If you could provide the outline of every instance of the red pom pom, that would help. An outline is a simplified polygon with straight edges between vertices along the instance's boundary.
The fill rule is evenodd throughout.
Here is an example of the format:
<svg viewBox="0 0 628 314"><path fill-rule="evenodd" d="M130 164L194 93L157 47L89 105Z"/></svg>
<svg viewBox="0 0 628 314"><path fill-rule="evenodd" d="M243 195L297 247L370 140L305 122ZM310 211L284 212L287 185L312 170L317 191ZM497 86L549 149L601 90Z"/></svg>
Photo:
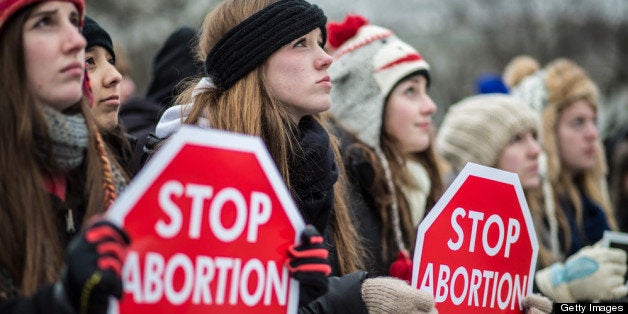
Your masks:
<svg viewBox="0 0 628 314"><path fill-rule="evenodd" d="M412 266L413 264L408 252L404 250L401 250L398 255L397 259L391 264L389 272L391 276L404 280L410 284L412 273Z"/></svg>
<svg viewBox="0 0 628 314"><path fill-rule="evenodd" d="M347 14L344 21L339 23L337 22L332 22L328 23L327 28L327 36L329 44L333 48L337 48L349 39L353 37L358 31L361 26L368 24L368 20L364 17L360 15L353 15Z"/></svg>

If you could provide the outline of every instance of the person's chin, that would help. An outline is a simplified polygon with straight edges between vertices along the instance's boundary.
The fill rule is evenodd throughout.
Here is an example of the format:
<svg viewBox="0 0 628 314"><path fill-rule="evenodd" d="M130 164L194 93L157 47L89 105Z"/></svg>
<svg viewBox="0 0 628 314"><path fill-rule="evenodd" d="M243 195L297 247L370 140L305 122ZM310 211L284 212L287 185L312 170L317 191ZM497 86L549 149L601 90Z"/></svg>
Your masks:
<svg viewBox="0 0 628 314"><path fill-rule="evenodd" d="M588 161L584 163L583 162L582 169L583 171L587 171L592 169L594 168L596 163L594 159L593 161Z"/></svg>
<svg viewBox="0 0 628 314"><path fill-rule="evenodd" d="M65 104L61 106L67 108L68 108L75 105L76 104L82 99L83 95L82 91L70 90L66 93L65 93L57 99L52 101L59 104Z"/></svg>
<svg viewBox="0 0 628 314"><path fill-rule="evenodd" d="M422 152L428 149L430 145L430 139L429 135L426 134L417 139L413 146L412 152Z"/></svg>
<svg viewBox="0 0 628 314"><path fill-rule="evenodd" d="M111 130L115 128L118 124L117 111L108 116L108 118L106 122L106 126L107 125L109 130Z"/></svg>
<svg viewBox="0 0 628 314"><path fill-rule="evenodd" d="M532 188L536 188L540 186L540 179L536 178L531 178L527 180L526 179L523 183L522 181L522 187L525 189Z"/></svg>
<svg viewBox="0 0 628 314"><path fill-rule="evenodd" d="M110 114L102 114L96 118L96 122L98 126L102 129L107 130L112 130L116 127L118 122L117 117L117 112L115 117Z"/></svg>
<svg viewBox="0 0 628 314"><path fill-rule="evenodd" d="M331 104L329 103L322 102L313 109L315 110L312 110L312 114L316 114L324 112L330 109L331 108Z"/></svg>

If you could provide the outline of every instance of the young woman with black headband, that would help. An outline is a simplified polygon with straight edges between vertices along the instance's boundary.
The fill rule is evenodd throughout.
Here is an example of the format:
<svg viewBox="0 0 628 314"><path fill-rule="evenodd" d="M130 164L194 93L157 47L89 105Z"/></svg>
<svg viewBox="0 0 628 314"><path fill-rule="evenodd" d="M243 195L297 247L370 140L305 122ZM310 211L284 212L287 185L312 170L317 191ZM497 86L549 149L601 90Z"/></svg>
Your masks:
<svg viewBox="0 0 628 314"><path fill-rule="evenodd" d="M205 61L207 76L186 90L176 101L181 105L170 108L163 116L156 129L156 135L162 139L168 136L184 123L258 136L263 140L290 190L307 224L311 224L324 236L327 247L331 252L332 274L340 277L323 278L330 292L312 301L316 295L306 288L313 273L292 275L301 280L301 312L312 313L376 312L384 307L402 313L427 313L433 309L434 299L402 281L390 278L367 278L368 274L360 270L363 266L362 248L350 219L344 199L344 176L336 161L338 156L336 142L319 122L318 114L329 109L331 105L330 93L332 86L327 70L333 61L323 48L326 41L326 16L318 7L302 0L225 0L205 17L199 41L198 56ZM319 260L322 265L327 260Z"/></svg>

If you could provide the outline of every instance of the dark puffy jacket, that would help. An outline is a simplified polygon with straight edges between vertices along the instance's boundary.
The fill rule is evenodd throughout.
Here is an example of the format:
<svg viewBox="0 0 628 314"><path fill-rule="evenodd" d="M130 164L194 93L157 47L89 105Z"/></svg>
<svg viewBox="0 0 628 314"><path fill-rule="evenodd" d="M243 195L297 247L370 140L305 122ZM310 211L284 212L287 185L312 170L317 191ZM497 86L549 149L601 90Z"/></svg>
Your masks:
<svg viewBox="0 0 628 314"><path fill-rule="evenodd" d="M372 276L381 276L389 274L389 266L390 262L386 262L382 254L383 249L381 237L383 224L376 205L373 195L372 187L375 176L374 169L367 157L359 150L350 147L357 142L347 132L330 122L333 127L333 132L339 139L341 143L341 153L343 157L343 161L349 183L348 190L350 200L349 207L352 216L355 222L356 230L363 243L365 250L368 255L366 269Z"/></svg>
<svg viewBox="0 0 628 314"><path fill-rule="evenodd" d="M51 284L46 284L39 288L34 295L28 297L18 296L19 289L18 285L4 268L0 264L0 313L33 314L37 313L64 314L74 314L74 310L61 308L58 301L54 298L60 297L55 291L55 286ZM58 231L63 249L68 245L70 241L81 229L81 223L85 213L84 209L83 190L85 179L85 171L81 167L68 175L68 188L65 202L60 199L56 196L51 194L52 207L56 215ZM65 215L69 207L73 210L74 223L76 227L74 231L66 231L66 220Z"/></svg>

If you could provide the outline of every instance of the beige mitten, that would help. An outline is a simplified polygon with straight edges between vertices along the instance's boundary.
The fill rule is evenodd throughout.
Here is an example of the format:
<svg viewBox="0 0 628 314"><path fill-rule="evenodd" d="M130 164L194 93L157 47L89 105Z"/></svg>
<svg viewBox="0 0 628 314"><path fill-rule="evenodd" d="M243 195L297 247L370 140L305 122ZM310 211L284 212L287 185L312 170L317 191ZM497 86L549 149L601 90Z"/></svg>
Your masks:
<svg viewBox="0 0 628 314"><path fill-rule="evenodd" d="M407 284L405 281L390 277L378 277L376 278L366 279L362 284L361 290L363 299L370 314L389 313L429 314L437 314L438 312L434 305L434 298L430 293L419 290Z"/></svg>
<svg viewBox="0 0 628 314"><path fill-rule="evenodd" d="M567 259L564 264L556 263L537 272L535 277L537 285L542 293L557 302L571 302L593 300L605 300L622 297L628 293L628 289L624 283L624 275L627 270L626 262L627 258L626 252L620 249L604 247L597 245L584 247Z"/></svg>
<svg viewBox="0 0 628 314"><path fill-rule="evenodd" d="M522 303L526 314L550 314L552 311L552 301L548 298L539 294L530 294L523 299Z"/></svg>

